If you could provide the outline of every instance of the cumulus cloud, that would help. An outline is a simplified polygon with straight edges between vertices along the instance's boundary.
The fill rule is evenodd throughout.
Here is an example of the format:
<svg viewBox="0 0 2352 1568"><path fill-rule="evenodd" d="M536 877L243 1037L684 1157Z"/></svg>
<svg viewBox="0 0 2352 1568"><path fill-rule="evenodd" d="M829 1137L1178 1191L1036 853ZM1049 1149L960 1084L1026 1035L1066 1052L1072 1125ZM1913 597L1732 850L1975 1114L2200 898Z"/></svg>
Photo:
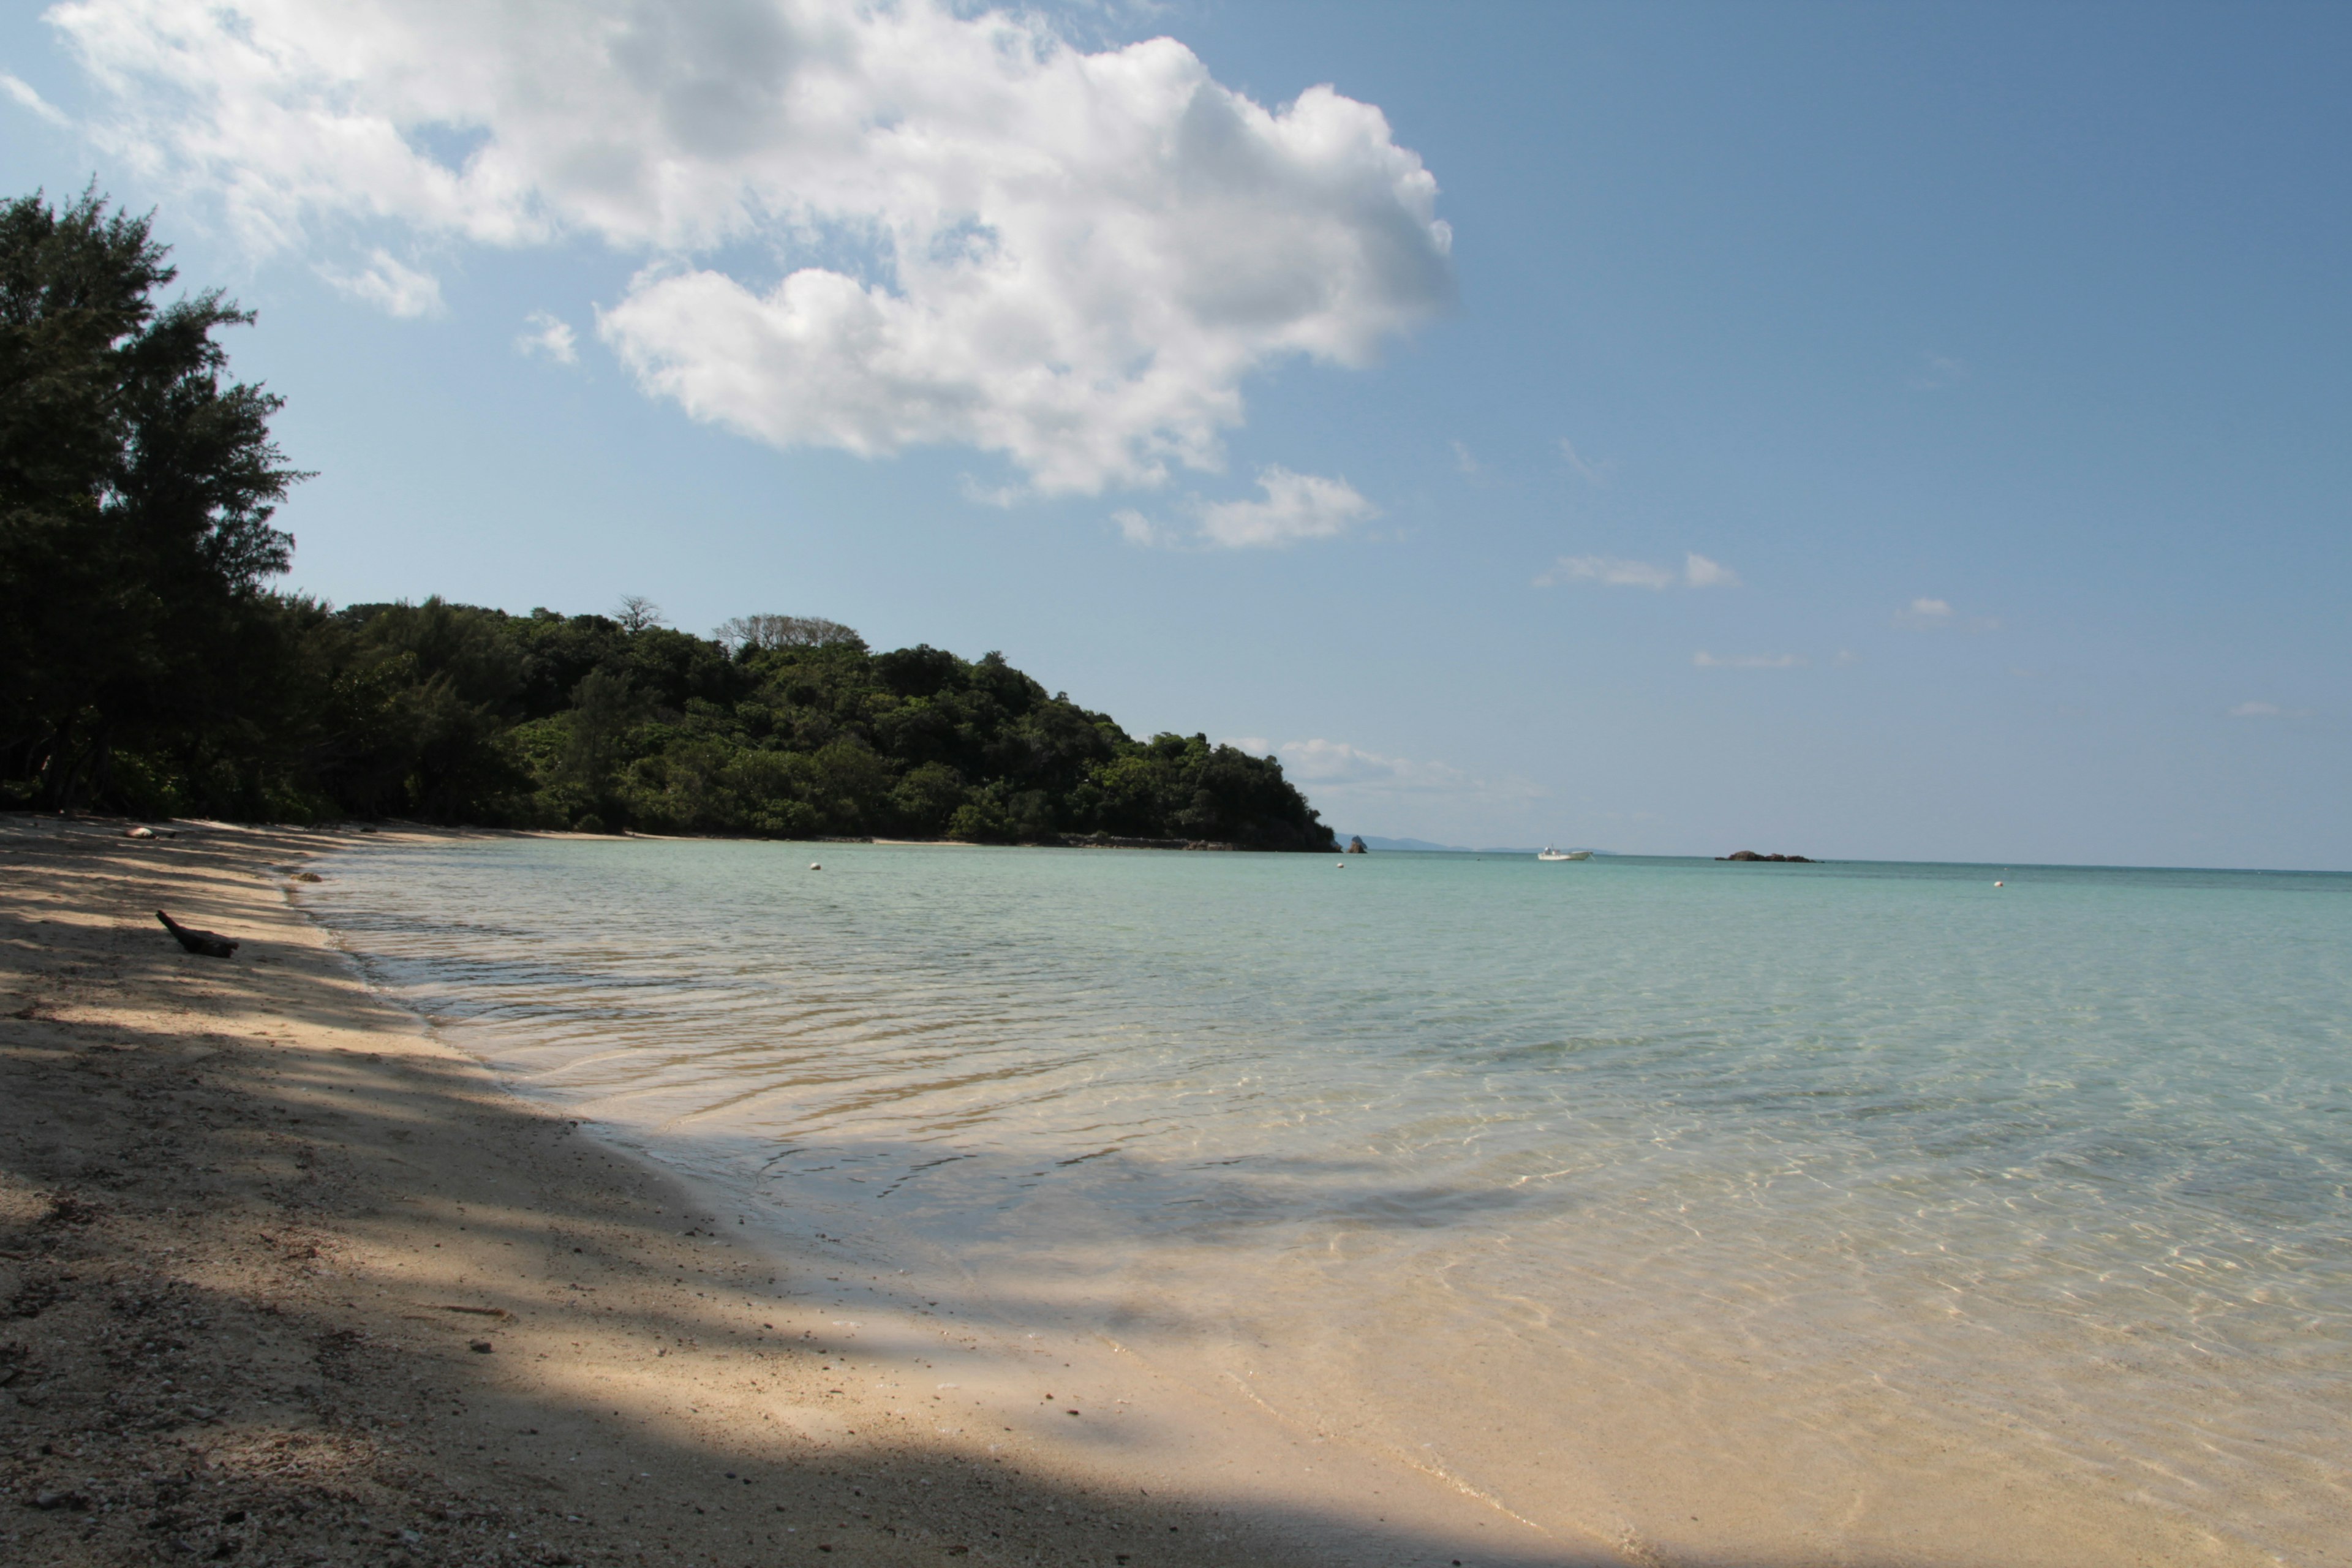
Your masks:
<svg viewBox="0 0 2352 1568"><path fill-rule="evenodd" d="M1259 471L1260 499L1212 501L1194 494L1178 504L1190 520L1182 524L1162 524L1134 507L1113 511L1112 520L1129 543L1151 548L1201 547L1232 549L1282 547L1307 541L1338 537L1360 522L1380 516L1380 509L1344 479L1297 473L1277 465Z"/></svg>
<svg viewBox="0 0 2352 1568"><path fill-rule="evenodd" d="M567 365L576 364L578 359L576 335L569 323L545 310L534 310L526 319L530 329L515 339L517 350L528 355L541 355L555 363Z"/></svg>
<svg viewBox="0 0 2352 1568"><path fill-rule="evenodd" d="M1257 478L1263 499L1202 503L1198 510L1201 536L1211 543L1228 548L1271 547L1336 536L1357 523L1379 516L1379 510L1344 479L1297 473L1276 465L1262 469Z"/></svg>
<svg viewBox="0 0 2352 1568"><path fill-rule="evenodd" d="M1695 653L1693 662L1695 668L1706 668L1781 669L1803 667L1809 662L1802 657L1795 654L1719 656L1702 650Z"/></svg>
<svg viewBox="0 0 2352 1568"><path fill-rule="evenodd" d="M1121 509L1111 515L1128 542L1143 547L1168 545L1177 542L1172 535L1135 509Z"/></svg>
<svg viewBox="0 0 2352 1568"><path fill-rule="evenodd" d="M19 106L47 123L61 128L70 126L70 121L64 112L50 103L32 86L10 73L0 72L0 90Z"/></svg>
<svg viewBox="0 0 2352 1568"><path fill-rule="evenodd" d="M339 290L403 319L440 313L443 304L438 280L434 276L407 266L380 247L371 251L364 268L352 274L330 267L321 268L321 275Z"/></svg>
<svg viewBox="0 0 2352 1568"><path fill-rule="evenodd" d="M1562 556L1549 570L1534 580L1535 586L1552 586L1572 582L1593 582L1614 586L1633 586L1659 590L1676 587L1738 586L1738 574L1714 560L1688 552L1680 571L1669 565L1604 556Z"/></svg>
<svg viewBox="0 0 2352 1568"><path fill-rule="evenodd" d="M1003 454L1039 493L1160 484L1175 464L1215 471L1250 373L1293 355L1355 367L1448 296L1450 231L1435 215L1436 182L1375 108L1319 86L1272 109L1218 83L1186 46L1166 37L1087 53L1033 12L971 11L939 1L749 0L677 7L614 0L68 0L50 12L110 106L98 132L122 157L216 200L252 249L331 255L359 235L513 247L590 237L645 262L596 328L643 386L702 419L781 447L822 446L873 456L942 442ZM420 298L380 264L354 272L353 292L396 310Z"/></svg>

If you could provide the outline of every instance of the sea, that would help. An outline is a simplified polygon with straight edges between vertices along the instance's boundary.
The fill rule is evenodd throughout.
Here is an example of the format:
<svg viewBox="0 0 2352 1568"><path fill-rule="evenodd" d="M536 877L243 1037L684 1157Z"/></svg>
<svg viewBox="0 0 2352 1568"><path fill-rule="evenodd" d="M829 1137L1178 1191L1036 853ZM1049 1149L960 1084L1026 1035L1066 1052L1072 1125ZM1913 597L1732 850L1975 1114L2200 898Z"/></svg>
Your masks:
<svg viewBox="0 0 2352 1568"><path fill-rule="evenodd" d="M1510 854L1285 855L491 837L342 853L302 899L378 985L507 1082L731 1194L787 1232L923 1261L971 1311L1052 1322L1239 1384L1278 1417L1398 1455L1522 1520L1613 1541L1654 1561L2352 1562L2352 875L1876 863L1760 865L1612 856L1561 865Z"/></svg>

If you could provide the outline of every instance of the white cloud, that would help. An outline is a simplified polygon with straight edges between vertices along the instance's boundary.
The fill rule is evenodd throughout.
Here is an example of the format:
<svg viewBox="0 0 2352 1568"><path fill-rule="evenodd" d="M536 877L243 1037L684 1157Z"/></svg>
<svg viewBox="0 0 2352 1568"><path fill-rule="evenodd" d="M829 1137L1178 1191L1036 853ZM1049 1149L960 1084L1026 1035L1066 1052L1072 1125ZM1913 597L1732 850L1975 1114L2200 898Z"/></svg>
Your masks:
<svg viewBox="0 0 2352 1568"><path fill-rule="evenodd" d="M1718 656L1701 650L1694 654L1693 663L1696 668L1709 668L1781 669L1803 667L1809 661L1796 654Z"/></svg>
<svg viewBox="0 0 2352 1568"><path fill-rule="evenodd" d="M1916 597L1895 616L1895 624L1925 630L1933 630L1957 626L1969 632L1982 633L2000 630L2001 623L1998 618L1986 616L1960 617L1952 604L1941 597Z"/></svg>
<svg viewBox="0 0 2352 1568"><path fill-rule="evenodd" d="M1918 368L1909 382L1913 389L1932 390L1957 384L1969 378L1969 367L1966 363L1952 357L1924 352Z"/></svg>
<svg viewBox="0 0 2352 1568"><path fill-rule="evenodd" d="M1731 570L1706 557L1692 552L1685 555L1685 583L1693 587L1739 585L1739 579Z"/></svg>
<svg viewBox="0 0 2352 1568"><path fill-rule="evenodd" d="M1286 778L1309 789L1318 800L1334 799L1347 809L1360 810L1366 803L1393 798L1440 796L1459 799L1525 800L1541 797L1546 792L1528 780L1512 776L1498 783L1486 781L1445 763L1385 755L1345 742L1318 738L1291 740L1276 748L1261 738L1242 737L1227 742L1257 754L1279 756Z"/></svg>
<svg viewBox="0 0 2352 1568"><path fill-rule="evenodd" d="M1392 784L1408 782L1422 788L1444 788L1467 782L1467 775L1445 764L1383 756L1347 743L1319 739L1287 742L1280 752L1286 775L1305 784L1328 784L1378 783Z"/></svg>
<svg viewBox="0 0 2352 1568"><path fill-rule="evenodd" d="M212 197L251 248L332 255L361 233L516 247L586 236L646 261L597 327L644 388L709 421L781 447L822 446L873 456L942 442L1003 454L1039 493L1162 483L1172 464L1215 471L1250 373L1293 355L1356 367L1448 297L1450 231L1435 216L1436 182L1375 108L1318 86L1272 110L1216 82L1188 47L1166 37L1089 54L1034 12L966 12L944 1L763 0L671 7L622 0L69 0L49 11L112 108L97 134L123 159Z"/></svg>
<svg viewBox="0 0 2352 1568"><path fill-rule="evenodd" d="M2228 717L2245 719L2295 719L2310 717L2307 710L2292 709L2267 700L2249 700L2236 705L2228 710Z"/></svg>
<svg viewBox="0 0 2352 1568"><path fill-rule="evenodd" d="M19 106L51 125L61 128L68 127L72 123L64 112L50 103L33 87L12 74L0 71L0 90Z"/></svg>
<svg viewBox="0 0 2352 1568"><path fill-rule="evenodd" d="M1112 513L1112 521L1118 525L1128 542L1143 547L1168 546L1177 542L1176 538L1168 531L1154 523L1138 510L1122 509Z"/></svg>
<svg viewBox="0 0 2352 1568"><path fill-rule="evenodd" d="M370 252L365 268L355 274L321 267L321 274L335 289L400 318L413 318L440 313L443 304L437 278L408 267L380 247Z"/></svg>
<svg viewBox="0 0 2352 1568"><path fill-rule="evenodd" d="M1464 474L1475 478L1483 473L1483 466L1464 442L1456 438L1451 444L1457 468Z"/></svg>
<svg viewBox="0 0 2352 1568"><path fill-rule="evenodd" d="M1717 561L1688 552L1680 572L1669 565L1604 556L1561 556L1551 568L1533 581L1535 586L1551 586L1571 582L1593 582L1614 586L1633 586L1663 590L1678 585L1695 587L1739 585L1738 574Z"/></svg>
<svg viewBox="0 0 2352 1568"><path fill-rule="evenodd" d="M570 365L577 363L576 334L568 322L545 310L534 310L526 319L531 330L519 335L514 342L518 351L527 354L541 354L557 363Z"/></svg>
<svg viewBox="0 0 2352 1568"><path fill-rule="evenodd" d="M1557 446L1570 467L1588 482L1596 485L1604 484L1614 466L1613 462L1604 460L1597 462L1589 460L1580 455L1576 447L1567 437L1558 438Z"/></svg>
<svg viewBox="0 0 2352 1568"><path fill-rule="evenodd" d="M1339 535L1356 523L1379 516L1379 509L1343 479L1292 472L1276 465L1261 469L1257 479L1265 499L1198 504L1200 535L1210 543L1229 548L1272 547Z"/></svg>
<svg viewBox="0 0 2352 1568"><path fill-rule="evenodd" d="M1677 577L1671 568L1636 561L1601 556L1560 557L1548 572L1535 579L1536 586L1551 586L1564 582L1591 581L1616 586L1637 586L1661 590L1674 585Z"/></svg>

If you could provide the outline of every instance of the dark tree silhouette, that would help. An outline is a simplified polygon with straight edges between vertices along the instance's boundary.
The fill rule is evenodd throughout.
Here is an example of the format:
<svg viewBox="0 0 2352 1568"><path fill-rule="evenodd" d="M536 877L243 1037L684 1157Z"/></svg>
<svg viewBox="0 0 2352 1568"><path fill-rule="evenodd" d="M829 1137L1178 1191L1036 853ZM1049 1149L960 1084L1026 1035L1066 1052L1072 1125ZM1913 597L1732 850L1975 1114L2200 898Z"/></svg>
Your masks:
<svg viewBox="0 0 2352 1568"><path fill-rule="evenodd" d="M0 205L0 768L33 783L40 803L59 809L113 792L117 752L170 750L194 765L215 765L269 716L248 675L255 607L266 580L288 568L293 540L268 524L275 507L296 479L268 432L279 400L256 386L227 382L216 330L253 320L215 290L161 305L155 296L176 278L145 218L110 213L92 191L58 211L37 194Z"/></svg>

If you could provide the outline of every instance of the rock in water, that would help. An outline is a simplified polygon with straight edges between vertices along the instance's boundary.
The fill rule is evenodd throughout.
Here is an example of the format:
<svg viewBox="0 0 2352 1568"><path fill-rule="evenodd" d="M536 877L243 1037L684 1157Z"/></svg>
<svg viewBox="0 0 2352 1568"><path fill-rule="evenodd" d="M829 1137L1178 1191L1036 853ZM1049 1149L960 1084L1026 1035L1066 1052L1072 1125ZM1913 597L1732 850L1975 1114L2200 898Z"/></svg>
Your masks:
<svg viewBox="0 0 2352 1568"><path fill-rule="evenodd" d="M1368 853L1368 847L1360 836L1351 837L1347 847L1347 853L1360 854Z"/></svg>
<svg viewBox="0 0 2352 1568"><path fill-rule="evenodd" d="M185 927L175 921L165 912L157 910L157 918L185 951L192 953L223 959L230 958L239 944L236 941L208 931Z"/></svg>

